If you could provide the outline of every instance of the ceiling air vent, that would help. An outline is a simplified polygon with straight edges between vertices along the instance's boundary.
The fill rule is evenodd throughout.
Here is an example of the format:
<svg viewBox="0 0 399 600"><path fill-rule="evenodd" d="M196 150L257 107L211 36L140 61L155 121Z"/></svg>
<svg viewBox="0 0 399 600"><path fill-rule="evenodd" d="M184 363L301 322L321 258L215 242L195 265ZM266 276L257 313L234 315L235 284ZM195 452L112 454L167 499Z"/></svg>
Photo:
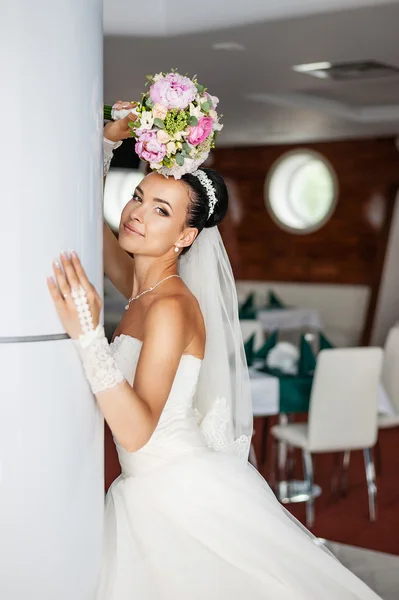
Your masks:
<svg viewBox="0 0 399 600"><path fill-rule="evenodd" d="M372 79L395 76L399 76L399 68L374 61L365 61L338 63L324 62L297 65L292 68L296 71L307 74L318 78L329 79L336 81L347 81L367 79Z"/></svg>

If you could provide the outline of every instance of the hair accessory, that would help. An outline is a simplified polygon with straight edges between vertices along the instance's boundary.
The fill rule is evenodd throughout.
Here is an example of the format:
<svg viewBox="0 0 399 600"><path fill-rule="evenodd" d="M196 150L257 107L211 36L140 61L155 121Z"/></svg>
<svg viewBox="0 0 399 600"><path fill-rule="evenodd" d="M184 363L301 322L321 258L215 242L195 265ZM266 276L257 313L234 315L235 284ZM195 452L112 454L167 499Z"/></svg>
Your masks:
<svg viewBox="0 0 399 600"><path fill-rule="evenodd" d="M208 220L213 213L215 206L217 202L217 198L216 195L215 190L211 181L203 170L198 169L191 174L197 177L203 187L205 188L208 198L209 207Z"/></svg>
<svg viewBox="0 0 399 600"><path fill-rule="evenodd" d="M219 101L217 97L210 95L205 87L198 83L196 76L191 79L174 71L167 73L161 72L153 76L147 75L147 84L149 88L133 111L128 109L117 110L105 105L106 116L115 120L125 118L131 111L137 115L136 120L129 122L132 134L136 139L135 150L141 160L148 162L152 170L164 175L180 179L185 173L193 173L205 161L215 144L216 137L223 127L216 109Z"/></svg>

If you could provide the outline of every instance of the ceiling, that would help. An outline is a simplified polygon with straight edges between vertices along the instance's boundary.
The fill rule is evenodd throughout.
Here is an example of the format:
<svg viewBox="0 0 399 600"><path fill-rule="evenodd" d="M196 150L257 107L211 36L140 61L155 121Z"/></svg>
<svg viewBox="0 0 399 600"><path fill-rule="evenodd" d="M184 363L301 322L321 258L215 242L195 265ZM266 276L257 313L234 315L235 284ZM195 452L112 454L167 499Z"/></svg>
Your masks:
<svg viewBox="0 0 399 600"><path fill-rule="evenodd" d="M337 62L376 60L399 68L399 47L397 33L399 18L399 1L359 0L248 0L203 0L199 2L175 0L155 0L137 9L137 3L127 0L104 0L104 96L106 102L139 99L144 87L146 74L177 68L181 73L198 74L199 81L207 86L210 92L219 97L224 126L219 145L229 146L263 144L296 143L399 134L399 75L381 79L345 82L318 79L291 70L293 65L323 61ZM243 49L232 51L214 49L212 45L226 42L237 44Z"/></svg>

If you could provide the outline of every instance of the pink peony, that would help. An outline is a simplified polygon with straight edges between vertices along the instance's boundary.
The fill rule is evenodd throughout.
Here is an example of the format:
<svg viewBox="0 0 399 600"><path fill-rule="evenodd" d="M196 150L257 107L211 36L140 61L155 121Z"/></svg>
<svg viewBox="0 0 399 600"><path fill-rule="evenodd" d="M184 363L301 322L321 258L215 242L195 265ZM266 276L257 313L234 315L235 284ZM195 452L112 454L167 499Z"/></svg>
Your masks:
<svg viewBox="0 0 399 600"><path fill-rule="evenodd" d="M186 139L192 146L197 146L205 140L209 135L212 131L213 121L211 117L203 117L199 119L197 126L193 126L189 128L190 132Z"/></svg>
<svg viewBox="0 0 399 600"><path fill-rule="evenodd" d="M154 104L160 104L169 109L177 108L183 110L196 98L197 90L195 84L188 78L175 73L169 73L162 79L154 83L150 89L150 97Z"/></svg>
<svg viewBox="0 0 399 600"><path fill-rule="evenodd" d="M135 150L139 157L151 163L161 163L166 154L166 148L165 144L160 143L157 137L156 131L144 131L140 136L137 141L135 145Z"/></svg>

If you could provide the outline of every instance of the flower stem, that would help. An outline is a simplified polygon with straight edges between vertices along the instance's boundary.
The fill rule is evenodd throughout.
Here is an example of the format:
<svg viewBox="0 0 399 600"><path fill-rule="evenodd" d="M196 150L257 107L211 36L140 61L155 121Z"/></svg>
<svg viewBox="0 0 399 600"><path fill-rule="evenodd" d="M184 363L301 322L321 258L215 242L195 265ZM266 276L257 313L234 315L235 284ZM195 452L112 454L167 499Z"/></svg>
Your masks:
<svg viewBox="0 0 399 600"><path fill-rule="evenodd" d="M104 120L112 120L111 112L112 110L112 106L106 105L104 105Z"/></svg>

